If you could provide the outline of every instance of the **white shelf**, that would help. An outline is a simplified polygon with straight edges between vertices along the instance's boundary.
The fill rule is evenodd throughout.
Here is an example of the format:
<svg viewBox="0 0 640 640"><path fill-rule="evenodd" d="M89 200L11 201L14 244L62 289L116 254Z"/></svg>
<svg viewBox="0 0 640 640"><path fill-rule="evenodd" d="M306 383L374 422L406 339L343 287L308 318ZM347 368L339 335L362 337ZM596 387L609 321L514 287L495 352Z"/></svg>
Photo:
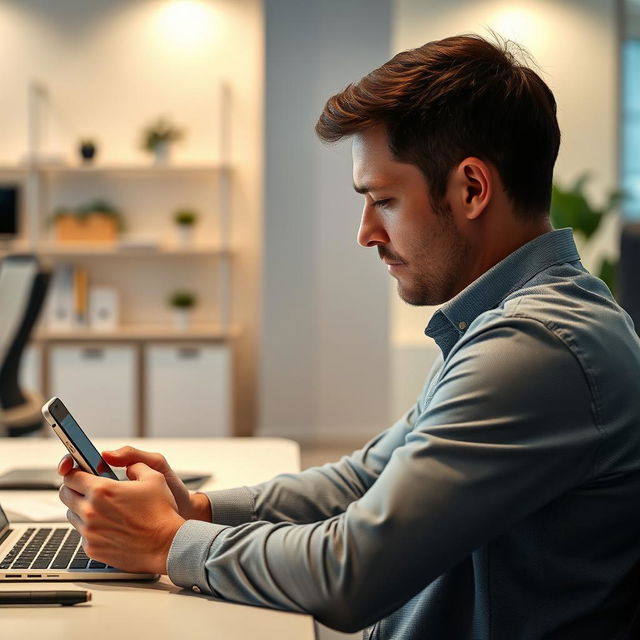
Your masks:
<svg viewBox="0 0 640 640"><path fill-rule="evenodd" d="M45 94L39 86L31 85L29 96L29 142L24 162L0 164L0 181L22 183L25 224L21 228L21 237L10 245L0 246L0 256L25 252L36 254L51 272L67 263L75 274L64 280L63 311L68 315L69 305L79 303L67 293L80 292L79 281L88 279L91 286L107 287L116 292L122 325L113 331L97 331L86 326L69 330L48 330L59 325L45 318L32 337L41 352L42 390L48 394L53 381L53 354L62 350L84 352L91 349L102 351L124 349L135 353L135 386L141 394L150 371L145 370L142 355L152 347L191 350L202 347L223 348L235 353L235 336L244 337L239 328L231 324L234 257L243 248L231 246L232 183L236 167L232 166L228 136L230 109L227 89L222 85L214 139L208 155L161 165L153 164L152 156L144 156L82 163L80 156L44 155L38 144L43 130L42 115L49 106L50 94ZM131 231L116 237L108 244L61 244L46 224L57 205L69 203L73 206L96 197L119 200L117 204L131 216ZM166 301L172 292L193 289L199 300L197 319L202 320L183 331L174 327ZM169 226L170 212L181 208L192 208L201 213L203 220L191 244L181 244L176 229ZM139 405L135 418L137 429L144 433L146 421L144 407ZM77 361L80 369L100 365L100 359L90 355ZM86 272L86 278L74 276Z"/></svg>
<svg viewBox="0 0 640 640"><path fill-rule="evenodd" d="M24 177L28 174L29 170L26 166L14 165L0 165L0 176L4 177L13 176L17 176Z"/></svg>
<svg viewBox="0 0 640 640"><path fill-rule="evenodd" d="M0 258L6 255L35 252L42 258L58 259L77 258L103 258L107 259L120 258L166 258L211 257L231 257L234 253L233 249L216 245L195 245L191 247L184 247L169 245L161 245L157 247L127 247L95 245L71 245L67 246L51 243L32 247L26 244L19 244L8 247L0 247Z"/></svg>
<svg viewBox="0 0 640 640"><path fill-rule="evenodd" d="M75 329L64 332L58 331L49 331L45 328L40 328L34 336L36 343L48 342L65 343L73 342L106 343L132 341L136 342L159 341L179 342L184 341L227 341L240 334L237 326L225 327L215 324L195 324L186 330L178 330L169 325L151 325L133 324L131 325L124 325L113 331L107 332L100 332L84 328Z"/></svg>
<svg viewBox="0 0 640 640"><path fill-rule="evenodd" d="M172 174L214 173L229 170L231 165L224 163L209 163L205 164L179 164L157 165L133 164L58 165L37 165L36 170L45 175L86 174L98 174L102 173L121 174L129 174L136 177L149 176L165 176Z"/></svg>
<svg viewBox="0 0 640 640"><path fill-rule="evenodd" d="M233 254L231 248L224 248L217 245L195 245L191 247L184 247L168 245L153 247L130 247L91 245L70 245L66 246L53 244L42 244L36 250L41 257L60 258L86 257L93 258L120 258L124 257L143 258L162 257L225 256Z"/></svg>
<svg viewBox="0 0 640 640"><path fill-rule="evenodd" d="M129 174L136 177L166 176L172 174L208 174L231 170L232 166L228 163L218 162L207 163L155 165L149 164L101 164L73 165L62 164L0 165L0 177L9 176L26 177L29 173L34 172L50 176L60 175L97 174Z"/></svg>

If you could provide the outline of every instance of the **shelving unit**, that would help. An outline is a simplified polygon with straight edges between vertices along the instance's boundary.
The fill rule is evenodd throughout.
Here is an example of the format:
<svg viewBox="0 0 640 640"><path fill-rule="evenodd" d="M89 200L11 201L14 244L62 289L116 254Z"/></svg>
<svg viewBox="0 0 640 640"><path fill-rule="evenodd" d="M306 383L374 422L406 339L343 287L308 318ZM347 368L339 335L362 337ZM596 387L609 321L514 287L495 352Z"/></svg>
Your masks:
<svg viewBox="0 0 640 640"><path fill-rule="evenodd" d="M202 353L202 363L215 356L219 362L215 366L216 375L224 378L210 383L226 390L218 399L227 424L218 424L214 434L202 429L189 433L180 430L176 435L233 435L231 420L231 386L234 343L241 330L233 321L231 311L231 278L234 254L230 241L230 184L233 177L228 145L229 93L223 85L220 90L219 133L217 144L217 161L198 164L170 165L106 164L70 165L38 163L38 142L40 135L37 115L48 96L45 87L35 85L30 88L29 161L25 166L0 166L0 182L14 181L22 183L26 197L24 209L26 224L18 241L8 251L12 253L29 252L36 254L44 266L52 268L66 263L85 267L95 282L115 287L121 295L121 325L113 332L97 332L82 326L69 331L53 331L47 327L46 310L34 336L33 348L39 351L41 389L44 395L71 395L73 385L83 387L82 354L92 361L86 372L95 369L96 353L107 362L109 349L130 349L129 359L135 370L126 374L134 381L133 436L157 432L148 422L151 403L149 381L157 378L155 371L148 369L163 360L153 355L160 348L175 347L176 357L196 362L196 353ZM130 245L125 232L122 245L62 245L52 240L46 222L52 211L59 205L77 206L79 202L95 197L107 198L123 209L126 223L133 228ZM200 302L192 325L186 330L178 330L173 326L165 298L171 289L196 289ZM202 237L189 246L180 245L172 237L171 213L181 204L203 211L199 224ZM62 376L64 350L73 349L73 375ZM177 380L158 383L164 395L174 386L178 403L182 384ZM149 233L149 226L156 239L141 246L135 244L135 233ZM203 416L185 417L185 423L193 423ZM68 403L77 409L82 397ZM206 379L207 369L197 374ZM98 430L93 435L111 435Z"/></svg>

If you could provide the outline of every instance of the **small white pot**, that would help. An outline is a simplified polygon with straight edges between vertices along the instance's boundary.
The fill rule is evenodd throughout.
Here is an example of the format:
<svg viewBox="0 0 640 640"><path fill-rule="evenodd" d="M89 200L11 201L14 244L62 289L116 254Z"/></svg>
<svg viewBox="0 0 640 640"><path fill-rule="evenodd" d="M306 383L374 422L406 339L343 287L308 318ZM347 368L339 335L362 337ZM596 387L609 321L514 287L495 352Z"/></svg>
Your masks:
<svg viewBox="0 0 640 640"><path fill-rule="evenodd" d="M187 331L189 327L191 320L191 309L185 308L175 308L173 311L173 316L174 326L177 330L182 331Z"/></svg>
<svg viewBox="0 0 640 640"><path fill-rule="evenodd" d="M154 164L157 166L164 166L169 164L170 158L171 146L170 142L166 141L161 142L157 143L153 150L154 156Z"/></svg>
<svg viewBox="0 0 640 640"><path fill-rule="evenodd" d="M194 230L193 225L177 224L178 244L183 247L187 247L192 245L193 241L194 234Z"/></svg>

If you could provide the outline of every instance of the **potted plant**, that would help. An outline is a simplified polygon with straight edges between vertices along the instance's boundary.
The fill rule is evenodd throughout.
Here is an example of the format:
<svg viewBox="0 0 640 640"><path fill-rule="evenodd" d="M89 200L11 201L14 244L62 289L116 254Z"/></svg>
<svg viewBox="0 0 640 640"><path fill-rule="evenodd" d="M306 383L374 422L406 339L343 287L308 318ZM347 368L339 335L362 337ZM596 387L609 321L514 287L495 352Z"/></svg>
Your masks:
<svg viewBox="0 0 640 640"><path fill-rule="evenodd" d="M554 183L552 189L552 197L550 211L550 219L554 228L571 227L577 236L578 244L587 245L606 217L610 215L620 202L624 194L618 191L613 191L607 194L605 205L597 209L584 193L584 188L590 177L587 172L578 177L575 183L570 187L565 189ZM605 257L600 259L594 271L607 285L611 291L615 293L615 279L617 263Z"/></svg>
<svg viewBox="0 0 640 640"><path fill-rule="evenodd" d="M174 324L177 329L183 331L188 329L191 317L191 311L197 302L197 298L195 294L189 291L184 290L180 290L171 294L169 298L169 303L173 309Z"/></svg>
<svg viewBox="0 0 640 640"><path fill-rule="evenodd" d="M76 208L60 207L55 210L50 220L54 227L56 241L63 244L113 244L124 227L122 216L119 210L108 201L101 199L96 199Z"/></svg>
<svg viewBox="0 0 640 640"><path fill-rule="evenodd" d="M92 138L80 138L78 149L83 163L89 164L94 160L97 148L96 141Z"/></svg>
<svg viewBox="0 0 640 640"><path fill-rule="evenodd" d="M160 117L143 130L142 145L143 149L153 154L156 165L164 165L168 163L169 159L171 144L183 138L184 132L165 117Z"/></svg>
<svg viewBox="0 0 640 640"><path fill-rule="evenodd" d="M198 213L191 209L184 208L177 210L174 214L174 220L177 230L179 244L186 247L192 244L194 227L198 219Z"/></svg>

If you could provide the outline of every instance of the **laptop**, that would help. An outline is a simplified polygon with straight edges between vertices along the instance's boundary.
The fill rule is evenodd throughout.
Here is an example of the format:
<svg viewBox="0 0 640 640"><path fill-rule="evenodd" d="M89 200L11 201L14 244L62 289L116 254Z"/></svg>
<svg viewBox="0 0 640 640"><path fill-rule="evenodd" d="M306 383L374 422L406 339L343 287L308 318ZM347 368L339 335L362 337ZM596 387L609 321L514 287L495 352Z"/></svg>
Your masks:
<svg viewBox="0 0 640 640"><path fill-rule="evenodd" d="M88 558L80 545L80 535L70 524L61 522L46 523L18 522L10 523L0 505L0 582L18 581L115 580L149 580L158 578L158 574L146 574L126 572Z"/></svg>

